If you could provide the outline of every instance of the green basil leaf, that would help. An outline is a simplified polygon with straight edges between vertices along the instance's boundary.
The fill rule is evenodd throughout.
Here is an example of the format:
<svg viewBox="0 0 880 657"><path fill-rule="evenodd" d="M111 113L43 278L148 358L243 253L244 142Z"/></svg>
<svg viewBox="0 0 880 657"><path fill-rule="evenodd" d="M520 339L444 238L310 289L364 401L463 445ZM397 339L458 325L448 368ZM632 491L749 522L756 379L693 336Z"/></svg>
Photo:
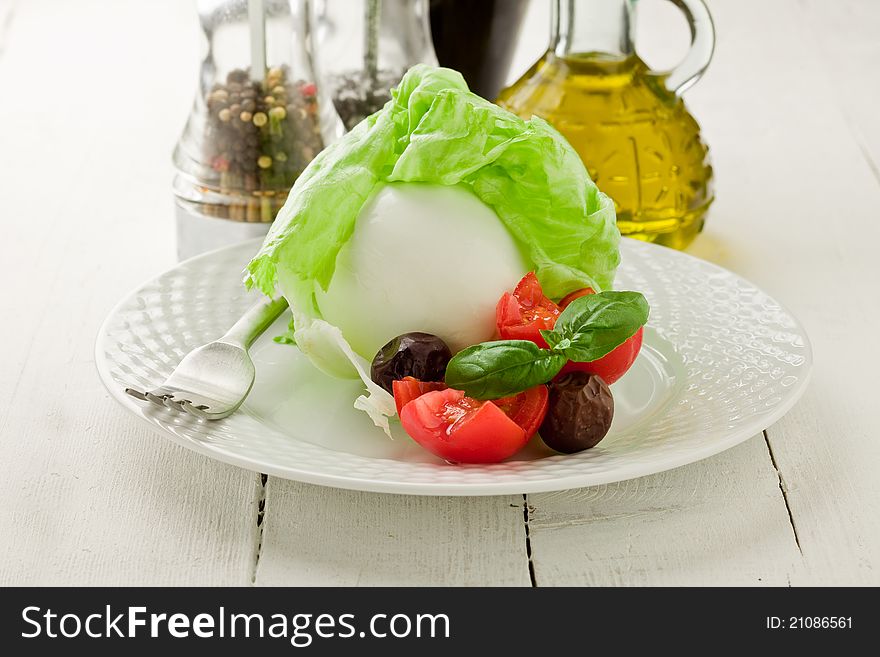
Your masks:
<svg viewBox="0 0 880 657"><path fill-rule="evenodd" d="M606 341L598 340L594 340L595 335L586 335L580 334L571 342L571 346L559 352L564 354L568 359L574 362L591 362L599 359L611 352L624 341L612 340Z"/></svg>
<svg viewBox="0 0 880 657"><path fill-rule="evenodd" d="M592 295L587 295L574 300L560 315L552 331L541 331L542 335L554 351L561 353L574 362L591 362L607 354L631 337L648 321L649 309L647 301L641 293L631 292L608 291Z"/></svg>
<svg viewBox="0 0 880 657"><path fill-rule="evenodd" d="M449 387L463 391L469 396L479 399L495 399L512 395L549 381L555 376L568 360L564 354L540 348L529 340L505 340L479 344L466 348L453 357L447 367L445 381Z"/></svg>
<svg viewBox="0 0 880 657"><path fill-rule="evenodd" d="M567 337L560 331L551 330L540 330L540 334L545 340L551 350L562 353L565 349L569 347L571 343L570 337Z"/></svg>

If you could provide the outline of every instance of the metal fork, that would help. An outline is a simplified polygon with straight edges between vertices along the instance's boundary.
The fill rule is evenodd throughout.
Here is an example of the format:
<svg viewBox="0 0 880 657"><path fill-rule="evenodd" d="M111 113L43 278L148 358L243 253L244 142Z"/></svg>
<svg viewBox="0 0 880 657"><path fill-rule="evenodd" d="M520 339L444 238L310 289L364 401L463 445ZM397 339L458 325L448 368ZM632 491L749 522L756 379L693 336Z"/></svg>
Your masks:
<svg viewBox="0 0 880 657"><path fill-rule="evenodd" d="M255 367L248 353L249 347L287 307L287 301L282 297L274 300L264 299L252 307L219 339L195 349L187 354L163 384L154 390L142 392L132 388L125 388L126 393L142 401L147 401L162 407L186 412L200 419L215 420L227 417L240 407L252 388L255 377Z"/></svg>

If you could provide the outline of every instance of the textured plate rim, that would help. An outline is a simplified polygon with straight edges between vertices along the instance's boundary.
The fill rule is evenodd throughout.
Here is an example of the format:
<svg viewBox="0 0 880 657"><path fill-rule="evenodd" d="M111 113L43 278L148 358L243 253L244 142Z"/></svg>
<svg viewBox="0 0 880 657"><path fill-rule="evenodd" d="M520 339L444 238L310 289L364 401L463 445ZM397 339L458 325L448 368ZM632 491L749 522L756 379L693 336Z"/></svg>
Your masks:
<svg viewBox="0 0 880 657"><path fill-rule="evenodd" d="M792 320L797 331L804 341L804 374L790 390L785 400L767 413L759 416L699 447L667 457L659 457L624 468L512 482L417 482L345 476L286 466L280 467L264 461L229 452L222 448L191 441L164 429L143 415L141 406L122 389L112 377L103 349L110 323L123 307L144 288L162 275L228 250L243 249L250 243L257 247L264 239L255 239L221 247L185 260L135 286L114 305L100 325L94 348L95 365L100 378L111 397L142 423L179 446L215 460L251 471L305 483L365 492L434 496L488 496L548 492L613 483L655 474L698 462L727 450L765 431L788 413L804 394L812 377L813 355L811 342L800 320L784 305L757 285L736 273L721 266L690 254L659 245L633 240L635 248L657 248L674 252L676 256L696 261L725 275L740 279L778 305Z"/></svg>

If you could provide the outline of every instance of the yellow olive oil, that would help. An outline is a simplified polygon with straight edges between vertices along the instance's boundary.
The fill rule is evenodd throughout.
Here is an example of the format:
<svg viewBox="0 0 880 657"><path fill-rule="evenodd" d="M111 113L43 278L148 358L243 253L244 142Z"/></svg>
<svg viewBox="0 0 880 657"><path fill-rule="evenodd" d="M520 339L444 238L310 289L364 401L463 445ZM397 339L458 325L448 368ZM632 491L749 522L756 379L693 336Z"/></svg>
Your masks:
<svg viewBox="0 0 880 657"><path fill-rule="evenodd" d="M702 229L706 212L713 199L712 174L707 148L700 137L699 127L679 97L666 89L662 76L652 72L635 54L617 58L592 52L559 57L550 51L519 80L500 94L498 104L525 118L536 115L545 119L564 135L579 154L596 184L615 201L618 223L622 234L680 249L685 248Z"/></svg>

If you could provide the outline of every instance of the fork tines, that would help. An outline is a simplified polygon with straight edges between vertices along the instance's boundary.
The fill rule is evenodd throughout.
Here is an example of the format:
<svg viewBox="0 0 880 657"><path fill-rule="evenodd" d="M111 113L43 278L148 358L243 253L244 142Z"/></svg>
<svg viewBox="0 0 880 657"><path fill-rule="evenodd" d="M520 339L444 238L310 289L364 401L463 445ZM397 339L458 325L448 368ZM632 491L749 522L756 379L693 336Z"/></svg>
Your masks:
<svg viewBox="0 0 880 657"><path fill-rule="evenodd" d="M139 400L150 402L160 407L185 412L199 419L207 419L207 414L208 406L204 405L194 405L190 400L184 399L176 400L173 393L165 392L161 392L157 390L153 391L142 392L134 388L126 387L125 393Z"/></svg>

